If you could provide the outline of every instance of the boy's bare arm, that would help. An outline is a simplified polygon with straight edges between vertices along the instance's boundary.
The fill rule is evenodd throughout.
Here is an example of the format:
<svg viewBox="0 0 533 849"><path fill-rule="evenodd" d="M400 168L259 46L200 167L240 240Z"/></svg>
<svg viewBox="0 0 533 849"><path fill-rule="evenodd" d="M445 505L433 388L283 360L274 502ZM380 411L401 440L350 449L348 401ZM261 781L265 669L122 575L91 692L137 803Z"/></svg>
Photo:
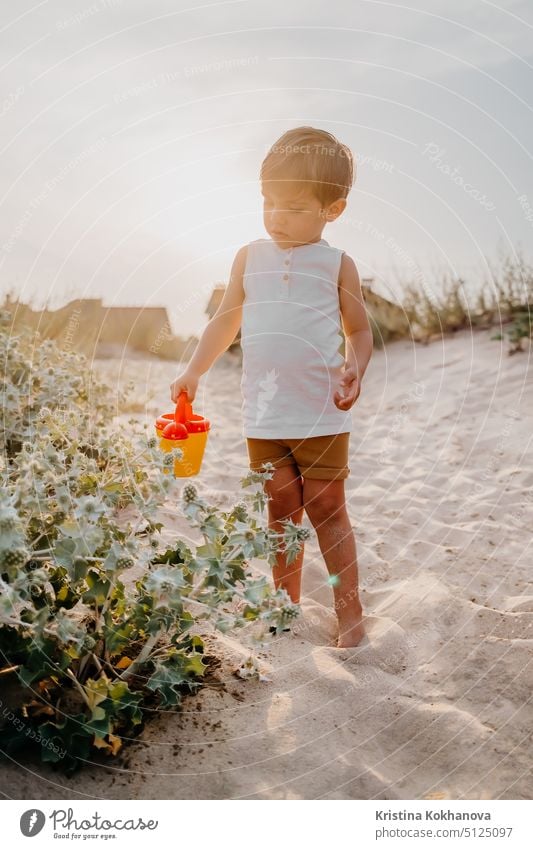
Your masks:
<svg viewBox="0 0 533 849"><path fill-rule="evenodd" d="M346 340L345 361L345 376L342 381L345 392L344 398L340 393L336 392L334 398L336 405L341 409L349 409L357 399L360 392L360 385L373 351L373 338L364 302L358 271L352 258L343 253L339 277L339 297L341 317Z"/></svg>
<svg viewBox="0 0 533 849"><path fill-rule="evenodd" d="M229 282L220 305L203 332L195 351L185 370L171 385L171 400L176 401L182 389L187 390L189 401L194 400L199 379L231 344L234 340L240 328L242 319L242 306L244 299L243 277L246 261L246 245L237 252L233 262Z"/></svg>

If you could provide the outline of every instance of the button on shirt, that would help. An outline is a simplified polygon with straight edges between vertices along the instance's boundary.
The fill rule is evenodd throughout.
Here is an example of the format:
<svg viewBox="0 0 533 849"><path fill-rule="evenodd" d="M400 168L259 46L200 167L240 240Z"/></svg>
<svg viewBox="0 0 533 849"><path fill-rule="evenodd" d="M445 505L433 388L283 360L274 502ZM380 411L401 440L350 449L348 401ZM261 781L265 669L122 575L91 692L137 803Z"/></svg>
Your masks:
<svg viewBox="0 0 533 849"><path fill-rule="evenodd" d="M246 266L243 280L245 295L242 314L241 343L243 354L242 392L243 436L262 438L299 438L348 432L352 429L351 411L339 410L332 399L343 375L344 358L341 352L343 339L338 290L338 280L342 251L332 247L323 239L315 243L284 249L269 239L260 239L248 244Z"/></svg>

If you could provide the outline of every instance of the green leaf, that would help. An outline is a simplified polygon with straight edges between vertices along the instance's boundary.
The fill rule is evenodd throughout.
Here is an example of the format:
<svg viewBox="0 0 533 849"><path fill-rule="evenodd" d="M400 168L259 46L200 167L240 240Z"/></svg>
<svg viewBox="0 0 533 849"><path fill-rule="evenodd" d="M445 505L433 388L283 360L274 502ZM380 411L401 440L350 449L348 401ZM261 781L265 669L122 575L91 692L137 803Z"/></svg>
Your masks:
<svg viewBox="0 0 533 849"><path fill-rule="evenodd" d="M66 537L57 541L54 547L53 555L56 562L65 567L70 566L76 553L76 542L71 538Z"/></svg>
<svg viewBox="0 0 533 849"><path fill-rule="evenodd" d="M87 574L86 581L89 589L82 595L82 598L85 603L95 603L99 606L103 605L108 594L111 585L110 581L102 577L99 573L94 570L90 570Z"/></svg>
<svg viewBox="0 0 533 849"><path fill-rule="evenodd" d="M207 666L204 662L201 654L193 654L189 655L186 668L188 673L193 675L197 677L202 677L205 673Z"/></svg>
<svg viewBox="0 0 533 849"><path fill-rule="evenodd" d="M115 493L120 492L123 488L123 483L121 482L117 482L113 483L109 483L103 487L104 492Z"/></svg>
<svg viewBox="0 0 533 849"><path fill-rule="evenodd" d="M28 653L23 664L17 671L17 675L22 684L27 687L31 687L35 682L49 677L53 674L57 674L58 668L62 670L67 668L70 664L70 660L62 651L58 650L57 644L54 639L46 638L41 641L41 645L37 646L34 639L32 642L32 648Z"/></svg>
<svg viewBox="0 0 533 849"><path fill-rule="evenodd" d="M136 630L132 623L126 623L122 625L106 627L104 632L104 636L106 647L110 654L113 655L120 653L130 644Z"/></svg>

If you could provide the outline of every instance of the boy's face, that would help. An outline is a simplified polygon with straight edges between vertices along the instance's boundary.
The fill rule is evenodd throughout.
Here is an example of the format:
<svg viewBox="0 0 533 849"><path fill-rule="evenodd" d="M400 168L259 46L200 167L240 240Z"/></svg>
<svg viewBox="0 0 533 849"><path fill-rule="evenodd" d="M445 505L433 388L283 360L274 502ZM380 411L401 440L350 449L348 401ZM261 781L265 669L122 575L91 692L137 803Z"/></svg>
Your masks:
<svg viewBox="0 0 533 849"><path fill-rule="evenodd" d="M269 235L281 248L288 248L319 241L326 223L338 217L347 205L345 199L340 199L326 206L322 204L304 183L285 181L269 181L262 186L264 225Z"/></svg>

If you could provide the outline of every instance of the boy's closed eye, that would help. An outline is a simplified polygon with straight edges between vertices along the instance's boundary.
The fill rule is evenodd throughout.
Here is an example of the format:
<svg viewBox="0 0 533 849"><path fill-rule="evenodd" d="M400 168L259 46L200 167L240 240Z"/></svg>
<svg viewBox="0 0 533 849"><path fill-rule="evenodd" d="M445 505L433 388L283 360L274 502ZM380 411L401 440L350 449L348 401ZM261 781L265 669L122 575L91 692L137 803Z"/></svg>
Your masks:
<svg viewBox="0 0 533 849"><path fill-rule="evenodd" d="M289 205L283 206L285 207L280 207L279 211L286 212L304 212L309 211L304 207L293 207ZM264 206L267 210L271 208L275 205L269 201L264 201Z"/></svg>

